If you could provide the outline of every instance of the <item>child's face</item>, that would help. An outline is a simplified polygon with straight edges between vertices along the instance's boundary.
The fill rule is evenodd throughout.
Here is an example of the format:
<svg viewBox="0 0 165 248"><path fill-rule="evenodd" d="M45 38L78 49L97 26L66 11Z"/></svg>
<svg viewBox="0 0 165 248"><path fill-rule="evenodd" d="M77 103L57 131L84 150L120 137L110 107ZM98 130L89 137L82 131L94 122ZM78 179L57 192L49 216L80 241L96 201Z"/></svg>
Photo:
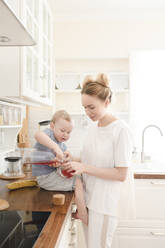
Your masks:
<svg viewBox="0 0 165 248"><path fill-rule="evenodd" d="M60 142L64 142L68 140L73 127L71 122L68 121L63 119L58 119L55 123L51 123L51 127L54 133L54 135L57 141Z"/></svg>

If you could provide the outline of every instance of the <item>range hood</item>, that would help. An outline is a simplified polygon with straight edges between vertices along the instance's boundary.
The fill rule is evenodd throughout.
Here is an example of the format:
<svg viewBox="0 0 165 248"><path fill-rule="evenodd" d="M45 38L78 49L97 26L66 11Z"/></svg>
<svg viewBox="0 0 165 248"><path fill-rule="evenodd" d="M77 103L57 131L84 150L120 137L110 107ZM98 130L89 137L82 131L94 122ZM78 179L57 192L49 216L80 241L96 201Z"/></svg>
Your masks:
<svg viewBox="0 0 165 248"><path fill-rule="evenodd" d="M35 45L35 43L32 37L28 32L24 26L21 22L16 16L4 0L0 0L0 46L30 46Z"/></svg>

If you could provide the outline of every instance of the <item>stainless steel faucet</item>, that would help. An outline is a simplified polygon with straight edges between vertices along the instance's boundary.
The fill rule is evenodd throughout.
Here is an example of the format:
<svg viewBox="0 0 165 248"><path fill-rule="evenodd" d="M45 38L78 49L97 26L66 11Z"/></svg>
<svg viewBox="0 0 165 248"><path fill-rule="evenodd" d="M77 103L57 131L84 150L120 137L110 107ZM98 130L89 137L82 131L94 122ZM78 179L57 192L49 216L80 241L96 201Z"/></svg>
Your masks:
<svg viewBox="0 0 165 248"><path fill-rule="evenodd" d="M150 127L154 127L158 129L162 137L163 135L163 134L161 130L158 126L154 125L150 125L146 126L143 130L142 135L142 144L141 159L141 163L145 162L144 149L144 134L147 128L148 129Z"/></svg>

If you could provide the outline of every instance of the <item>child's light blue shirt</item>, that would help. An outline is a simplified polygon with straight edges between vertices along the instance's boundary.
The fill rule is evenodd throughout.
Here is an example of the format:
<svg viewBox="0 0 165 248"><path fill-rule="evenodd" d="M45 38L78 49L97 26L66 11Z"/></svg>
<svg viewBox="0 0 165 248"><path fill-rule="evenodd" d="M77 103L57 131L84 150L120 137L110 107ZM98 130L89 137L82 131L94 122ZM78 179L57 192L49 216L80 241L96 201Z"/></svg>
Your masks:
<svg viewBox="0 0 165 248"><path fill-rule="evenodd" d="M52 172L56 170L56 168L48 166L49 165L32 165L32 175L34 176L38 176L50 174ZM53 131L49 128L46 128L43 132L48 135L51 139L52 140L57 144L58 144L61 149L63 152L66 151L67 148L65 144L61 142L58 142L54 136L54 135ZM42 151L51 152L54 156L55 158L55 155L52 150L47 147L43 145L38 142L36 142L36 145L35 143L34 148L40 151Z"/></svg>

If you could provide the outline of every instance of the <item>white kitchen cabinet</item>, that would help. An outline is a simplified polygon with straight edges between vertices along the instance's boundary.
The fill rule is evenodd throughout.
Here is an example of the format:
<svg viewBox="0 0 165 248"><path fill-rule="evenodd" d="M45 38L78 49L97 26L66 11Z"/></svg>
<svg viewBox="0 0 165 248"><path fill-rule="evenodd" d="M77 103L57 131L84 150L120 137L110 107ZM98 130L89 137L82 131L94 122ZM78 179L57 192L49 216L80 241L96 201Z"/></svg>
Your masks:
<svg viewBox="0 0 165 248"><path fill-rule="evenodd" d="M77 245L78 243L77 248L87 248L85 237L83 226L82 222L79 220L77 220Z"/></svg>
<svg viewBox="0 0 165 248"><path fill-rule="evenodd" d="M75 219L71 217L71 213L76 211L77 206L73 203L71 208L71 212L68 213L64 222L62 230L56 245L55 248L67 248L71 247L76 248L86 248L86 244L85 239L82 222L79 220Z"/></svg>
<svg viewBox="0 0 165 248"><path fill-rule="evenodd" d="M22 98L46 104L51 105L52 101L53 83L53 62L52 58L53 52L52 17L51 12L47 2L48 1L43 0L39 1L32 1L24 0L19 2L19 16L22 21L36 42L36 45L32 47L26 47L22 48L18 47L12 47L8 48L6 47L0 48L1 57L0 60L0 67L1 71L0 76L0 81L4 83L0 85L0 97L6 97Z"/></svg>
<svg viewBox="0 0 165 248"><path fill-rule="evenodd" d="M14 104L6 102L0 101L0 152L5 151L11 150L11 149L15 148L16 144L16 138L18 133L22 126L22 122L24 117L25 119L26 112L26 108L24 105Z"/></svg>
<svg viewBox="0 0 165 248"><path fill-rule="evenodd" d="M76 248L78 247L77 240L77 225L76 220L71 218L71 214L69 214L66 219L66 220L63 225L63 229L61 231L60 239L58 240L56 245L55 248L68 248L73 247L71 248Z"/></svg>
<svg viewBox="0 0 165 248"><path fill-rule="evenodd" d="M136 179L135 181L136 205L137 215L137 219L138 219L151 220L149 219L160 220L158 219L165 221L165 201L163 197L165 190L165 179Z"/></svg>
<svg viewBox="0 0 165 248"><path fill-rule="evenodd" d="M165 179L135 179L135 189L136 211L137 215L135 220L120 221L114 237L113 242L112 248L126 248L130 247L137 248L141 247L142 248L155 248L159 247L160 248L164 247L165 243L165 216L164 212L165 206L164 194L165 188Z"/></svg>
<svg viewBox="0 0 165 248"><path fill-rule="evenodd" d="M157 229L150 227L152 228L145 229L147 228L118 228L118 229L113 240L112 248L129 248L127 247L134 248L164 248L165 244L165 229Z"/></svg>
<svg viewBox="0 0 165 248"><path fill-rule="evenodd" d="M19 132L22 127L22 122L26 115L26 110L25 106L17 104L13 104L6 102L4 102L0 101L0 174L3 173L4 169L5 169L4 165L4 161L3 157L5 157L7 153L14 151L17 147L17 136Z"/></svg>
<svg viewBox="0 0 165 248"><path fill-rule="evenodd" d="M10 0L5 0L5 1L7 4L12 10L17 17L19 17L19 1L21 0L14 0L16 1Z"/></svg>

